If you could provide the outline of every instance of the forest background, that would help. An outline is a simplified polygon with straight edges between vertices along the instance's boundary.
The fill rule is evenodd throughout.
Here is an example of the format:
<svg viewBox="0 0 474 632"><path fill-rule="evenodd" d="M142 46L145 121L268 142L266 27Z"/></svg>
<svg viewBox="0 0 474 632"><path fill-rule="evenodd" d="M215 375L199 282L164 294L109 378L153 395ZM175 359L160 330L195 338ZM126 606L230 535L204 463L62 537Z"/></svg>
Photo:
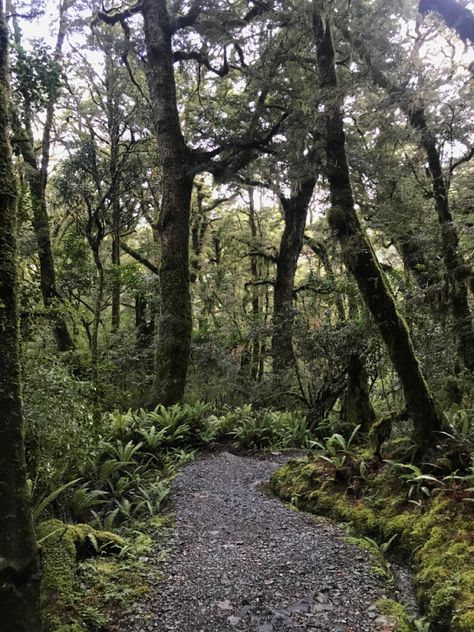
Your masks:
<svg viewBox="0 0 474 632"><path fill-rule="evenodd" d="M249 1L100 3L66 0L56 3L2 2L2 228L1 393L2 415L4 503L17 510L0 521L8 547L18 555L13 567L32 569L36 549L27 497L31 492L37 517L82 520L108 530L144 513L153 514L166 494L162 486L152 489L143 446L162 452L152 467L171 468L168 449L179 450L174 463L187 458L186 448L220 439L238 439L244 447L303 445L330 435L368 437L373 455L379 458L391 435L401 463L433 463L446 476L467 476L471 467L474 418L473 227L473 3L396 1ZM140 473L127 472L135 454L140 456Z"/></svg>

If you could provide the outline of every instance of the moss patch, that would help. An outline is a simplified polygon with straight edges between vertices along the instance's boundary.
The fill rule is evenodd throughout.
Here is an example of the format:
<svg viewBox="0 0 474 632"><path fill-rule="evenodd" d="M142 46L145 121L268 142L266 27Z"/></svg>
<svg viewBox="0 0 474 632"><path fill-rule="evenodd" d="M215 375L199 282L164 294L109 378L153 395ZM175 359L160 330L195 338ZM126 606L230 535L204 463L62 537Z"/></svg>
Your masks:
<svg viewBox="0 0 474 632"><path fill-rule="evenodd" d="M334 484L321 461L290 461L272 476L271 487L275 493L303 510L332 517L337 520L351 523L358 532L383 542L398 534L393 549L400 555L415 562L417 569L415 580L420 603L436 632L474 632L474 553L473 510L467 504L449 498L437 497L418 507L405 503L396 482L383 471L365 483L364 497L352 498Z"/></svg>
<svg viewBox="0 0 474 632"><path fill-rule="evenodd" d="M45 632L74 632L85 629L78 622L78 614L76 606L77 597L76 586L76 571L78 557L84 557L102 551L115 551L123 547L124 543L123 539L113 533L95 530L89 525L73 525L67 524L55 519L41 523L37 528L37 536L41 549L42 568L41 591L42 604Z"/></svg>
<svg viewBox="0 0 474 632"><path fill-rule="evenodd" d="M396 632L412 632L412 628L411 621L403 605L390 599L384 599L378 601L376 605L379 611L386 616L394 623Z"/></svg>

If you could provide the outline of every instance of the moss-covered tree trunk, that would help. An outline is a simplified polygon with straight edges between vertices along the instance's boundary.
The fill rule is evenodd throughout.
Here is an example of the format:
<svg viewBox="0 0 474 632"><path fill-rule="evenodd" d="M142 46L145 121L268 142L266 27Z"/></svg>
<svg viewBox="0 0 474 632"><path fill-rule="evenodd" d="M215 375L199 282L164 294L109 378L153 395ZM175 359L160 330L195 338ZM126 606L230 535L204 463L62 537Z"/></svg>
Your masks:
<svg viewBox="0 0 474 632"><path fill-rule="evenodd" d="M0 2L0 229L0 459L0 625L3 632L38 632L42 629L39 601L39 558L33 527L25 464L19 356L15 234L16 206L16 185L9 142L8 117L8 33L4 16L3 2Z"/></svg>
<svg viewBox="0 0 474 632"><path fill-rule="evenodd" d="M321 241L305 236L305 242L319 258L325 270L326 275L332 286L335 286L336 282L336 277L326 245ZM343 322L346 319L344 303L342 296L337 290L334 298L339 321Z"/></svg>
<svg viewBox="0 0 474 632"><path fill-rule="evenodd" d="M436 137L428 123L424 107L416 96L407 89L394 84L389 77L372 61L370 51L362 40L354 37L346 30L345 36L356 48L360 56L368 66L374 83L387 92L394 100L407 117L411 127L419 133L420 145L425 153L432 185L433 197L441 233L442 252L449 284L449 291L454 327L458 343L458 354L467 369L474 372L474 329L472 315L469 304L467 279L472 273L463 256L459 246L459 233L450 209L448 187L443 172L440 154Z"/></svg>
<svg viewBox="0 0 474 632"><path fill-rule="evenodd" d="M319 97L324 107L324 113L326 140L327 174L330 190L331 205L328 215L329 225L339 240L345 264L354 277L364 300L373 317L388 350L389 355L401 382L407 406L414 423L414 437L421 451L435 440L434 432L441 429L442 417L427 384L416 356L407 325L399 314L392 294L387 284L372 247L363 230L355 209L346 151L341 90L337 79L333 41L328 15L324 13L324 2L313 0L313 27L317 50L317 62L319 74L320 93Z"/></svg>
<svg viewBox="0 0 474 632"><path fill-rule="evenodd" d="M260 350L261 344L259 332L260 322L260 300L258 288L256 284L259 278L258 256L251 256L250 265L250 271L253 283L252 288L251 308L252 318L252 337L250 355L250 378L253 382L257 380L260 361ZM256 242L258 235L258 228L253 189L249 187L248 192L249 198L248 221L252 239Z"/></svg>
<svg viewBox="0 0 474 632"><path fill-rule="evenodd" d="M273 369L275 373L280 373L294 366L294 355L292 342L294 321L293 293L298 260L303 244L308 208L316 181L316 177L309 177L295 187L290 198L280 197L284 215L284 229L281 237L279 251L276 261L276 278L274 288L274 299L272 349Z"/></svg>
<svg viewBox="0 0 474 632"><path fill-rule="evenodd" d="M147 77L152 105L154 129L158 145L158 153L162 180L161 185L162 195L158 228L161 247L160 282L161 309L155 373L155 393L152 399L167 405L172 404L182 399L184 393L189 357L192 327L191 303L189 284L189 239L191 198L193 182L191 154L185 143L181 130L178 114L171 39L172 33L166 0L144 0L142 8L147 56Z"/></svg>
<svg viewBox="0 0 474 632"><path fill-rule="evenodd" d="M41 165L39 164L35 153L32 129L31 112L28 93L23 95L25 103L25 138L21 146L23 156L27 165L27 175L31 196L33 216L33 226L37 243L40 277L41 292L44 306L49 310L53 309L59 298L57 287L53 251L50 232L49 219L46 198L46 191L51 145L51 134L57 97L57 90L53 90L47 104L45 123L43 128ZM53 315L53 332L57 348L61 353L75 348L64 318L54 310ZM65 38L67 25L66 12L69 5L61 2L60 9L58 34L54 54L54 62L59 63L62 56L63 43Z"/></svg>
<svg viewBox="0 0 474 632"><path fill-rule="evenodd" d="M48 100L41 147L41 162L38 161L34 145L31 99L28 87L24 86L22 93L24 110L23 123L23 129L19 139L19 146L26 165L26 175L30 191L33 216L32 221L36 239L39 262L40 288L44 307L51 312L53 333L57 347L60 352L67 352L75 347L63 316L57 310L59 295L57 290L56 275L50 231L49 218L46 197L46 190L51 147L51 135L58 90L52 89ZM67 28L66 12L70 4L60 2L59 26L54 55L54 62L59 63L62 56L62 50ZM15 37L17 45L21 47L20 30L15 28Z"/></svg>
<svg viewBox="0 0 474 632"><path fill-rule="evenodd" d="M119 332L120 324L120 305L121 293L120 270L120 259L121 249L120 244L121 234L121 207L118 190L119 180L119 161L120 141L119 104L120 96L115 83L116 77L114 72L113 61L110 54L106 54L105 75L107 125L110 147L109 168L111 184L110 194L111 198L112 220L112 237L111 260L113 266L111 320L111 329L113 333Z"/></svg>
<svg viewBox="0 0 474 632"><path fill-rule="evenodd" d="M376 415L370 400L369 389L368 374L364 360L360 353L355 352L350 355L347 374L347 386L342 400L341 419L344 424L349 429L353 429L360 424L362 433L368 433L373 424L376 420Z"/></svg>

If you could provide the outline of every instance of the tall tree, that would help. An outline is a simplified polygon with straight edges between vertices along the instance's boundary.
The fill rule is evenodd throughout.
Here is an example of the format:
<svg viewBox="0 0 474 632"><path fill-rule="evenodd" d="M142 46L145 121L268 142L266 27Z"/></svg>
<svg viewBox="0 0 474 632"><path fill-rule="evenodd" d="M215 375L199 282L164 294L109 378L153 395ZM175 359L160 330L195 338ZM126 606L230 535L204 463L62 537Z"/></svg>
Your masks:
<svg viewBox="0 0 474 632"><path fill-rule="evenodd" d="M316 181L313 168L304 179L293 183L291 194L288 198L281 193L280 198L284 216L284 228L281 238L279 250L276 260L276 276L274 290L274 301L272 347L273 367L274 371L279 372L294 366L294 356L292 340L292 335L294 323L294 309L293 305L295 278L298 259L303 245L308 209Z"/></svg>
<svg viewBox="0 0 474 632"><path fill-rule="evenodd" d="M56 104L59 93L59 67L62 57L62 50L67 28L67 10L73 5L75 0L65 0L60 2L58 32L54 53L51 59L41 51L36 52L43 66L43 72L38 74L43 78L44 85L33 85L32 76L31 67L35 62L34 57L22 47L19 27L15 24L15 36L18 59L17 68L18 91L22 100L22 121L17 121L23 128L17 142L26 165L26 176L29 185L33 215L33 226L36 237L39 261L40 287L45 308L53 311L53 331L58 351L65 352L75 347L63 316L56 310L59 298L50 229L46 195L51 147L51 136ZM33 111L35 106L33 94L39 92L44 92L42 98L45 102L45 118L41 146L41 157L39 160L36 152L33 131Z"/></svg>
<svg viewBox="0 0 474 632"><path fill-rule="evenodd" d="M328 222L340 242L345 264L352 274L387 346L388 352L402 384L406 404L414 423L414 436L421 453L435 440L435 432L441 429L443 418L434 400L416 357L408 328L398 311L393 297L372 247L362 227L355 208L347 156L344 127L343 96L336 73L335 54L330 17L324 0L313 0L313 28L317 52L320 93L320 101L324 107L325 141L327 164L327 175L329 184L331 204L328 214Z"/></svg>
<svg viewBox="0 0 474 632"><path fill-rule="evenodd" d="M225 47L222 68L214 67L203 50L173 50L173 42L184 29L197 25L203 6L200 2L193 3L186 15L170 14L167 0L144 0L122 11L99 11L98 18L110 24L121 23L128 38L131 34L125 21L134 14L140 12L143 18L146 55L145 67L153 117L153 125L158 147L158 164L161 182L160 215L158 225L161 250L160 275L160 314L153 403L171 404L182 399L187 375L191 342L192 320L189 280L189 241L191 198L194 178L199 172L207 171L222 179L234 174L254 158L257 151L270 141L279 128L279 121L269 129L260 124L265 111L266 89L255 95L255 112L249 121L249 129L239 136L219 142L211 150L191 147L184 137L179 115L176 79L174 69L174 62L194 61L199 64L199 74L203 68L219 77L227 76L231 69ZM245 27L248 22L265 10L263 6L256 11L250 11L239 20L239 27ZM233 36L227 34L229 45L233 45L243 67L242 49ZM225 10L218 16L219 6L216 6L217 16L209 15L217 25L226 19ZM205 23L201 36L206 38L210 31ZM230 18L235 21L234 13Z"/></svg>
<svg viewBox="0 0 474 632"><path fill-rule="evenodd" d="M2 620L2 629L6 632L40 632L42 628L39 599L39 557L33 529L30 498L27 483L24 449L18 331L17 286L16 268L17 262L15 229L17 192L10 145L8 120L9 102L8 32L4 12L4 3L0 1L0 171L2 178L0 189L0 327L0 428L0 532L0 609Z"/></svg>

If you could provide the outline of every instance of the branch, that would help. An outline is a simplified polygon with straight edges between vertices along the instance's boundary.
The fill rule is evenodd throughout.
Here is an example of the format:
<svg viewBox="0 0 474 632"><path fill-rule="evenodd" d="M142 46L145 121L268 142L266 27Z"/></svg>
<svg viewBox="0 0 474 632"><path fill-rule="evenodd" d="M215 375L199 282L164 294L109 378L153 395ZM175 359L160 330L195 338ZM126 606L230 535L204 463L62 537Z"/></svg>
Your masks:
<svg viewBox="0 0 474 632"><path fill-rule="evenodd" d="M179 30L194 25L198 18L200 14L202 9L200 1L201 0L197 0L191 7L186 15L177 17L171 20L170 28L173 34Z"/></svg>
<svg viewBox="0 0 474 632"><path fill-rule="evenodd" d="M212 66L208 58L198 51L175 51L173 55L173 61L175 62L187 60L196 60L200 65L204 65L207 69L221 77L222 77L228 74L230 69L227 59L227 54L225 46L224 48L224 55L223 64L220 69L217 69Z"/></svg>
<svg viewBox="0 0 474 632"><path fill-rule="evenodd" d="M469 41L474 44L474 14L466 7L456 0L420 0L418 10L423 15L430 12L434 12L440 15L443 19L446 25L456 31L461 39L465 42Z"/></svg>
<svg viewBox="0 0 474 632"><path fill-rule="evenodd" d="M254 6L250 9L244 17L243 21L248 23L265 12L270 10L270 4L267 2L263 2L255 0L253 2Z"/></svg>
<svg viewBox="0 0 474 632"><path fill-rule="evenodd" d="M39 10L37 11L33 11L29 13L22 13L14 12L6 15L5 18L7 21L11 19L22 19L31 20L44 15L45 11L43 10Z"/></svg>
<svg viewBox="0 0 474 632"><path fill-rule="evenodd" d="M96 15L91 22L91 26L95 26L100 20L110 25L114 25L127 19L131 17L142 10L142 0L138 0L136 4L122 11L118 11L114 9L107 10L103 8L100 12L99 10Z"/></svg>
<svg viewBox="0 0 474 632"><path fill-rule="evenodd" d="M125 66L132 84L136 87L140 94L144 99L147 104L150 105L150 100L136 79L134 75L128 58L131 46L130 28L124 19L121 22L122 29L124 34L125 44L124 52L122 53L121 58Z"/></svg>
<svg viewBox="0 0 474 632"><path fill-rule="evenodd" d="M151 262L137 251L129 246L121 240L120 245L121 249L128 254L137 261L143 265L156 275L159 275L159 269Z"/></svg>
<svg viewBox="0 0 474 632"><path fill-rule="evenodd" d="M275 256L268 253L266 253L259 251L251 251L247 253L241 258L248 257L258 257L262 258L267 261L269 261L273 263L277 263L278 258Z"/></svg>
<svg viewBox="0 0 474 632"><path fill-rule="evenodd" d="M269 285L274 286L275 284L275 280L269 279L265 279L261 280L251 281L245 283L244 285L244 289L246 290L250 287Z"/></svg>

